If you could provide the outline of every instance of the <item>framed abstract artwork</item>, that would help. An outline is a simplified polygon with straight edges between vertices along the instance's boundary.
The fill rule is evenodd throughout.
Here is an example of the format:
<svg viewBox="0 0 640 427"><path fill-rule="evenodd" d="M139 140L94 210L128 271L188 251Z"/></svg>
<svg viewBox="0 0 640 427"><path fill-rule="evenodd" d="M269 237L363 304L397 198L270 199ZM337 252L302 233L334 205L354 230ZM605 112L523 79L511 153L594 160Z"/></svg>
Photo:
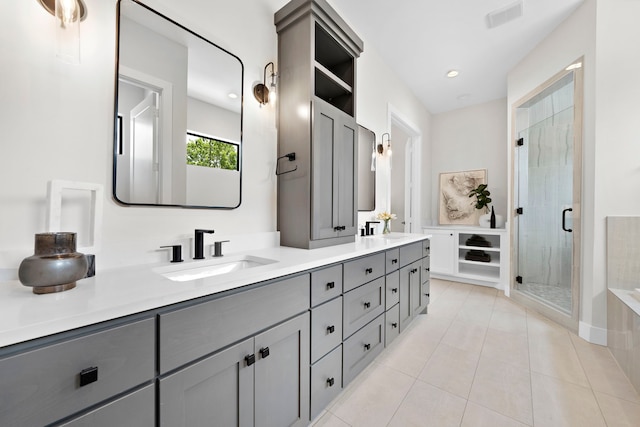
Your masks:
<svg viewBox="0 0 640 427"><path fill-rule="evenodd" d="M468 171L440 173L439 188L439 225L478 225L478 219L484 212L475 208L476 197L469 197L470 191L478 187L479 184L487 184L487 174L486 169Z"/></svg>

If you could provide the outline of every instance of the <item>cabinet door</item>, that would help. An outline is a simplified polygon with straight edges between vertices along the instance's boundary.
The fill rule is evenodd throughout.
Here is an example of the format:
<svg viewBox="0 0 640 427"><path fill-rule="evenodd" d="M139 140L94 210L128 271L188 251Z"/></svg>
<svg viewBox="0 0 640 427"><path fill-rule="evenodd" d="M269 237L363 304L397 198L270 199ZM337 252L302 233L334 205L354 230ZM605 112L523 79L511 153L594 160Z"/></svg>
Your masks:
<svg viewBox="0 0 640 427"><path fill-rule="evenodd" d="M400 321L400 332L403 332L412 319L413 311L411 303L411 292L410 279L412 266L408 265L400 269L400 281L399 285L400 289L399 301Z"/></svg>
<svg viewBox="0 0 640 427"><path fill-rule="evenodd" d="M427 232L432 235L430 243L431 272L450 275L454 274L454 266L456 259L454 245L454 232L447 230L443 230L429 229Z"/></svg>
<svg viewBox="0 0 640 427"><path fill-rule="evenodd" d="M254 354L253 339L249 339L164 378L159 381L160 406L159 411L159 425L166 427L185 427L209 425L232 426L252 426L254 422L254 364L250 361L246 361L245 357Z"/></svg>
<svg viewBox="0 0 640 427"><path fill-rule="evenodd" d="M411 294L410 297L410 303L412 311L412 316L418 315L422 311L425 299L423 294L421 290L421 269L422 265L420 260L411 264L411 268L409 273L410 289Z"/></svg>
<svg viewBox="0 0 640 427"><path fill-rule="evenodd" d="M357 180L355 172L357 157L357 126L354 119L330 105L316 98L313 104L313 133L312 150L313 154L312 207L312 239L316 240L351 235L355 235L357 230L356 190Z"/></svg>
<svg viewBox="0 0 640 427"><path fill-rule="evenodd" d="M255 337L256 362L255 367L255 427L267 427L299 426L307 425L309 421L310 390L309 312L295 318L273 328ZM222 422L215 425L230 425Z"/></svg>

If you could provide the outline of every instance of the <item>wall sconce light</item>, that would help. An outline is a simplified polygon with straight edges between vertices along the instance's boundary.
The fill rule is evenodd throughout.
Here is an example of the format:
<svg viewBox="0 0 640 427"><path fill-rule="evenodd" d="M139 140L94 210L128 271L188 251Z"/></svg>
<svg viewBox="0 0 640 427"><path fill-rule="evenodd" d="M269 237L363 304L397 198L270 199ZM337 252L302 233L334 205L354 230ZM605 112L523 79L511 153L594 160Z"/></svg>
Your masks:
<svg viewBox="0 0 640 427"><path fill-rule="evenodd" d="M253 90L254 96L258 102L262 105L266 105L268 103L274 104L276 99L276 79L277 75L275 71L275 67L273 62L269 62L264 69L263 79L263 83L259 83L255 85ZM271 66L271 70L270 77L271 81L269 87L267 87L267 70Z"/></svg>
<svg viewBox="0 0 640 427"><path fill-rule="evenodd" d="M378 150L381 154L385 149L388 157L392 156L392 151L390 141L390 134L385 132L382 136L382 141ZM384 143L385 142L384 137L384 136L387 135L387 143L385 148Z"/></svg>
<svg viewBox="0 0 640 427"><path fill-rule="evenodd" d="M87 9L82 0L38 0L45 10L56 18L56 40L57 44L56 51L56 56L62 60L74 64L80 64L80 22L86 18L87 13Z"/></svg>

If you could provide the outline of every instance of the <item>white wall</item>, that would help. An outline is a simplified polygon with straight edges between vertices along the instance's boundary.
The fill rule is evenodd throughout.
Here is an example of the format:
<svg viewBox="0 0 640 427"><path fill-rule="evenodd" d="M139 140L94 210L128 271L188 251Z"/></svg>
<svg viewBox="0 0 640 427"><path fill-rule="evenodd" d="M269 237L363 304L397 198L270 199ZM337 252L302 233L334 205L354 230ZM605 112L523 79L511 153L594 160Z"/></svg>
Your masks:
<svg viewBox="0 0 640 427"><path fill-rule="evenodd" d="M432 191L430 217L430 225L437 225L438 220L439 174L445 172L451 172L480 169L487 169L487 180L495 212L506 217L507 209L507 150L503 142L507 139L507 114L506 99L499 99L490 102L434 115L432 119L432 156L430 160L432 181L431 187Z"/></svg>
<svg viewBox="0 0 640 427"><path fill-rule="evenodd" d="M192 210L188 209L121 207L111 198L115 57L115 1L85 0L89 13L81 26L81 64L75 67L55 59L54 19L35 1L4 2L0 22L0 40L3 56L0 67L3 82L0 86L0 247L0 277L15 277L20 260L33 253L33 234L44 231L46 184L51 178L103 184L105 196L102 250L97 251L97 270L144 262L169 260L167 250L157 251L160 245L187 243L195 228L215 228L217 235L276 231L276 188L275 169L276 147L275 108L267 106L260 108L252 95L252 86L263 79L264 64L277 60L277 38L272 16L287 0L247 0L240 2L217 0L149 0L145 3L237 55L244 63L243 193L241 206L234 210ZM365 51L358 65L358 121L380 135L387 130L389 102L423 130L423 145L427 145L429 114L413 95L389 69L365 40ZM424 189L430 189L430 175L423 173ZM425 160L428 148L422 151Z"/></svg>
<svg viewBox="0 0 640 427"><path fill-rule="evenodd" d="M358 85L357 92L357 122L375 133L377 142L381 141L383 133L391 131L391 117L392 112L399 115L415 129L422 134L418 145L419 188L416 192L416 201L422 213L416 220L422 221L425 213L430 211L431 189L431 178L429 154L431 150L430 136L431 114L417 98L399 79L373 48L365 40L364 51L358 61L357 68ZM384 160L379 162L376 172L376 213L382 211L389 210L390 202L389 186L390 180L388 162ZM373 213L359 213L359 220L360 224L376 216ZM419 231L420 224L416 224ZM359 30L354 27L355 32Z"/></svg>

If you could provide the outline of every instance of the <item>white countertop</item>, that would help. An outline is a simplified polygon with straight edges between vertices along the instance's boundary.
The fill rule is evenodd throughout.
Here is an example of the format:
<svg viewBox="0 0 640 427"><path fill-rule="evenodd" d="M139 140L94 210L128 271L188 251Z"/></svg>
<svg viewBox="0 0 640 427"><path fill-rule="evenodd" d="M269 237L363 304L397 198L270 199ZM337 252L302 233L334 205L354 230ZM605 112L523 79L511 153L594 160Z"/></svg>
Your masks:
<svg viewBox="0 0 640 427"><path fill-rule="evenodd" d="M426 239L429 235L392 233L388 239L383 236L365 237L356 237L356 242L312 250L278 247L245 252L249 255L275 260L276 262L222 275L182 282L172 281L153 271L153 269L175 264L168 263L136 266L100 272L94 277L80 280L75 288L69 291L42 295L33 294L32 289L24 286L18 281L0 282L0 347L6 346L104 321L113 319L197 298L284 276ZM201 261L185 261L181 266L189 264L197 267Z"/></svg>

